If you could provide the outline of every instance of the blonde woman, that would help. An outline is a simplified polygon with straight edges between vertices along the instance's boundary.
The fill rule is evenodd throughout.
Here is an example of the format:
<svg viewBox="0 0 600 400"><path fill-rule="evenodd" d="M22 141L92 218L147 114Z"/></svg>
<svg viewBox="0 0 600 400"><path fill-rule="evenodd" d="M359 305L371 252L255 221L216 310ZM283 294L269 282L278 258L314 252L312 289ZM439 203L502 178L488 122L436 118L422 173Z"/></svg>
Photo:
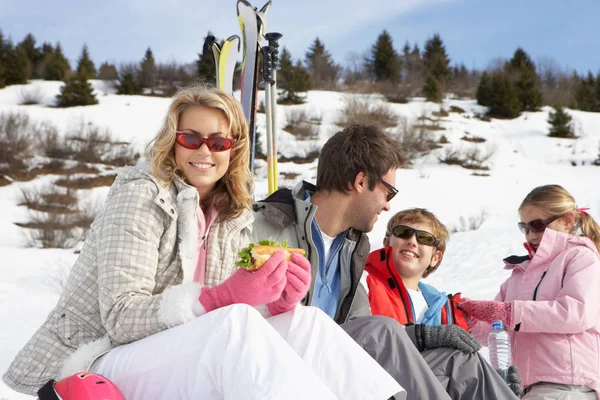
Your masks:
<svg viewBox="0 0 600 400"><path fill-rule="evenodd" d="M3 378L9 387L31 395L49 379L64 377L81 370L93 371L112 380L128 399L336 399L387 399L403 389L324 313L313 307L296 307L310 286L310 263L301 256L287 262L279 251L255 274L235 267L238 250L247 245L252 222L248 132L241 107L233 97L215 89L193 86L177 92L162 126L149 149L150 165L126 168L119 174L108 195L104 209L95 220L58 303L45 322L16 357Z"/></svg>

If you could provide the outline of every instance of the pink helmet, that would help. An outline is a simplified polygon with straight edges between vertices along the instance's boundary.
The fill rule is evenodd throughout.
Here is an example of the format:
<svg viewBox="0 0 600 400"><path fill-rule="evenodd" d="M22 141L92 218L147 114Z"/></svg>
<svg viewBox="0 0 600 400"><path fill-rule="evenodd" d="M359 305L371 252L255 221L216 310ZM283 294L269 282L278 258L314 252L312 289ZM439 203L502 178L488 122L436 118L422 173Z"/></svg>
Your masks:
<svg viewBox="0 0 600 400"><path fill-rule="evenodd" d="M39 400L125 400L125 398L114 384L103 376L86 372L80 372L57 382L52 379L44 385L38 392Z"/></svg>

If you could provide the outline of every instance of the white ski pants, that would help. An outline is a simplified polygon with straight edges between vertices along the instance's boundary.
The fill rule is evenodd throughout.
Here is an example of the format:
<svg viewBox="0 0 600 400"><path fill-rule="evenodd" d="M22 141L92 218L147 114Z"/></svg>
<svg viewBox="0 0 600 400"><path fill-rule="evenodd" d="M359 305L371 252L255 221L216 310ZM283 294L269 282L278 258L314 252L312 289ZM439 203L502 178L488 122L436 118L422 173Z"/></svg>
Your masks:
<svg viewBox="0 0 600 400"><path fill-rule="evenodd" d="M112 380L128 400L177 399L290 399L305 399L386 400L398 393L404 398L405 394L400 385L344 332L335 322L319 309L312 307L298 307L293 311L266 319L255 309L246 305L238 304L212 311L183 325L166 330L133 343L117 347L94 363L91 370Z"/></svg>

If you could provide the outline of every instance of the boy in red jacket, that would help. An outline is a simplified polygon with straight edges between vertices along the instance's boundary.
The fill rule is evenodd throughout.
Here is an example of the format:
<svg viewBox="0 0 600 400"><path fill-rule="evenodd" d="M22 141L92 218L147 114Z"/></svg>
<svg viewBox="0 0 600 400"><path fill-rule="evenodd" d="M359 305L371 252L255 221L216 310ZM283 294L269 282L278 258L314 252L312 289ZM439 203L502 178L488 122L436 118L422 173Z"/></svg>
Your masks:
<svg viewBox="0 0 600 400"><path fill-rule="evenodd" d="M399 321L402 325L421 324L434 326L455 324L468 331L468 327L464 315L457 305L461 300L460 294L448 295L423 282L422 279L435 272L441 263L449 235L448 229L430 212L424 209L415 208L401 211L395 214L388 223L384 240L384 248L371 253L367 260L366 267L370 306L373 314L391 317Z"/></svg>
<svg viewBox="0 0 600 400"><path fill-rule="evenodd" d="M405 326L415 325L413 341L436 375L453 377L445 382L448 392L454 399L476 398L476 393L464 388L459 389L452 386L453 379L459 381L468 381L468 376L477 381L475 372L458 369L450 371L436 368L436 354L428 350L433 348L448 347L467 353L476 351L481 347L474 343L476 339L470 334L465 315L458 305L461 301L460 294L448 295L425 283L421 280L438 269L441 263L449 236L448 230L433 213L421 208L416 208L399 211L388 222L385 237L383 243L385 247L370 253L367 259L365 269L368 273L367 280L369 291L368 295L372 314L390 317L395 319ZM492 392L501 393L503 384L489 364L482 360L479 378L484 379ZM510 389L518 396L522 393L521 379L515 366L510 366L507 379ZM455 355L456 365L460 365L460 356Z"/></svg>

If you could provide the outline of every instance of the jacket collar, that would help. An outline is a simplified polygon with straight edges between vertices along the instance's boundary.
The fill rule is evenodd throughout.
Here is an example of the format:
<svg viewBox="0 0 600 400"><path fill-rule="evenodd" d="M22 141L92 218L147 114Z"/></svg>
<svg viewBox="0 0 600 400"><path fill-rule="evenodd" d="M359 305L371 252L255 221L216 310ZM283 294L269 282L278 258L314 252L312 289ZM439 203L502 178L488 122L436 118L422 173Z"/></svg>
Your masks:
<svg viewBox="0 0 600 400"><path fill-rule="evenodd" d="M546 229L536 252L532 256L511 256L504 259L505 265L505 269L509 270L518 267L524 269L530 264L536 264L550 260L552 260L567 249L574 246L584 246L590 249L600 258L600 255L595 245L589 238L569 233L561 232L550 229ZM527 249L527 243L524 243L525 248Z"/></svg>

